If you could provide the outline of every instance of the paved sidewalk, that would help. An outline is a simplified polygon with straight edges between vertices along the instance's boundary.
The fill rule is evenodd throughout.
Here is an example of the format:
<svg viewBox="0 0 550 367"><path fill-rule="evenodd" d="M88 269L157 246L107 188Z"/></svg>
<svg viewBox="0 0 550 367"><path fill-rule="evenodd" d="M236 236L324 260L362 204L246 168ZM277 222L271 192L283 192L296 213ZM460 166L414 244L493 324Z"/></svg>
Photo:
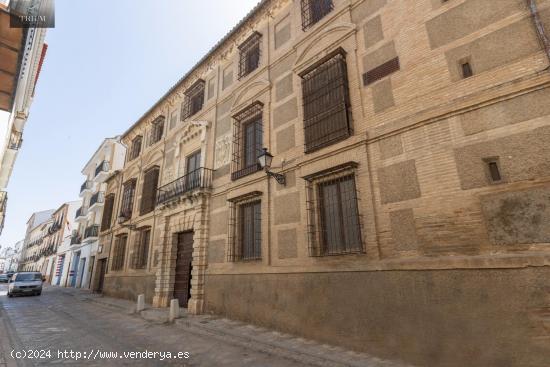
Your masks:
<svg viewBox="0 0 550 367"><path fill-rule="evenodd" d="M185 332L206 337L211 340L216 340L265 354L279 357L283 356L290 361L309 366L332 367L405 367L403 363L392 361L385 361L362 353L358 353L341 348L322 344L309 340L236 321L207 315L189 315L182 308L181 317L172 325L166 326L178 328ZM131 301L106 297L83 290L71 288L60 288L64 293L69 294L83 302L91 302L125 314L135 313L135 303ZM168 309L149 309L141 312L141 317L156 324L167 324L168 316Z"/></svg>

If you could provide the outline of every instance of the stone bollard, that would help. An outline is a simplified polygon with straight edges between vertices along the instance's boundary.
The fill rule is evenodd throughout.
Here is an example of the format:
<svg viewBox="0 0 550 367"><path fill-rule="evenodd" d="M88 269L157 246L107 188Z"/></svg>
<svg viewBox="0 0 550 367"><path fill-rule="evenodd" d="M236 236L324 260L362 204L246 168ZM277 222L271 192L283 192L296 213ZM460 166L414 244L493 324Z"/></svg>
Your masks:
<svg viewBox="0 0 550 367"><path fill-rule="evenodd" d="M139 294L141 295L138 295L137 300L136 312L138 313L144 310L145 308L145 299L143 294Z"/></svg>
<svg viewBox="0 0 550 367"><path fill-rule="evenodd" d="M172 299L170 303L169 320L171 322L172 322L177 318L179 318L180 314L179 301L176 299Z"/></svg>

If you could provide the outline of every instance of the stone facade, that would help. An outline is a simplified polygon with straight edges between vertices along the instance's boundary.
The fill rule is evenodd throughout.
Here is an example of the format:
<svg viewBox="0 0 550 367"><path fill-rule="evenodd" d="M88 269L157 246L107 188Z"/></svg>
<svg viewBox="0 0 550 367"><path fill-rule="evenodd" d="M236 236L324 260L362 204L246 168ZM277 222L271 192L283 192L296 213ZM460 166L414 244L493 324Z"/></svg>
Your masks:
<svg viewBox="0 0 550 367"><path fill-rule="evenodd" d="M128 147L137 136L147 136L153 122L178 114L188 97L185 92L200 79L205 80L204 104L197 114L177 121L155 145L144 144L138 158L126 162L119 184L137 178L136 203L140 203L141 180L151 165L160 167L159 187L185 176L189 154L201 150L201 167L213 168L212 183L158 206L147 215L135 215L124 227L116 224L112 232L129 234L127 252L132 248L133 227L152 227L149 261L146 270L110 272L109 278L130 290L128 283L155 280L154 294L147 298L157 306L166 306L173 296L178 258L177 232L194 231L190 311L220 314L425 366L545 366L550 357L548 329L550 242L547 226L550 205L548 157L550 80L549 61L537 20L550 30L550 1L537 1L538 12L534 13L523 0L500 0L498 5L482 0L417 1L333 0L333 8L311 26L303 27L301 1L264 1L122 137ZM311 151L306 148L303 76L336 53L344 55L352 130L349 136ZM361 250L347 255L321 256L314 251L318 235L325 230L317 219L315 188L328 171L354 178ZM262 171L237 172L235 157L240 154L238 116L250 106L260 106L262 145L274 155L272 170L286 175L286 185L281 185ZM259 201L261 216L259 230L261 255L252 261L239 261L235 253L241 239L241 205ZM257 68L242 77L239 48L254 32L259 34L260 61Z"/></svg>

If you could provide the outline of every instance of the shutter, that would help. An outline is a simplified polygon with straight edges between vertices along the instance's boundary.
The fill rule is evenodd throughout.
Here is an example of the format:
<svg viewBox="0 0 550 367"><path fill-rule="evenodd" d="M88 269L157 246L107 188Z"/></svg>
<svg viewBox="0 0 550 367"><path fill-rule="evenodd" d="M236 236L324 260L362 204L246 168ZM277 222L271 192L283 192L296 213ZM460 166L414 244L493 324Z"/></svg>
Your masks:
<svg viewBox="0 0 550 367"><path fill-rule="evenodd" d="M155 200L157 188L159 169L155 168L156 169L152 169L145 174L142 196L140 211L140 215L148 213L154 209L155 205Z"/></svg>
<svg viewBox="0 0 550 367"><path fill-rule="evenodd" d="M101 232L102 231L109 229L111 225L113 208L114 204L114 195L110 194L112 195L107 196L102 216L101 228Z"/></svg>

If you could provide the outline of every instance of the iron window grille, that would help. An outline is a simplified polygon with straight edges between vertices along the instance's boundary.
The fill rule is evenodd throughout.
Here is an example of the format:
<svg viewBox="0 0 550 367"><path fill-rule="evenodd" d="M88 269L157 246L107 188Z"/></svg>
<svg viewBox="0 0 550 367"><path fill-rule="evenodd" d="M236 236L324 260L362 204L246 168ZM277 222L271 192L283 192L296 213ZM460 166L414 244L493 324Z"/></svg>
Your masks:
<svg viewBox="0 0 550 367"><path fill-rule="evenodd" d="M152 123L150 134L149 143L150 146L160 141L162 138L164 131L165 118L162 116L156 119Z"/></svg>
<svg viewBox="0 0 550 367"><path fill-rule="evenodd" d="M126 220L130 219L132 216L134 198L135 194L136 184L136 179L132 179L125 183L123 187L123 192L121 209L120 213L122 217L126 218Z"/></svg>
<svg viewBox="0 0 550 367"><path fill-rule="evenodd" d="M233 141L232 168L231 179L235 180L261 170L257 157L262 153L263 143L263 125L262 120L263 104L259 102L255 102L254 104L244 110L233 116L234 121L233 126Z"/></svg>
<svg viewBox="0 0 550 367"><path fill-rule="evenodd" d="M128 236L126 235L121 235L116 238L113 251L113 255L111 265L111 270L114 271L122 270L124 266L125 255L126 249L126 245Z"/></svg>
<svg viewBox="0 0 550 367"><path fill-rule="evenodd" d="M105 231L111 227L112 217L114 206L115 195L114 194L110 194L106 196L105 201L102 217L101 226L101 231Z"/></svg>
<svg viewBox="0 0 550 367"><path fill-rule="evenodd" d="M301 74L302 80L304 118L305 152L308 153L337 142L352 135L350 103L345 53L340 49Z"/></svg>
<svg viewBox="0 0 550 367"><path fill-rule="evenodd" d="M185 95L185 100L182 105L181 116L182 121L194 115L199 112L202 108L204 103L205 85L205 81L202 79L198 79L192 86L186 90Z"/></svg>
<svg viewBox="0 0 550 367"><path fill-rule="evenodd" d="M140 215L146 214L154 210L156 202L156 196L158 185L159 171L159 167L153 167L146 172L144 176L142 193L140 209Z"/></svg>
<svg viewBox="0 0 550 367"><path fill-rule="evenodd" d="M359 253L364 252L362 237L362 220L359 210L358 201L360 196L355 182L355 169L357 165L354 161L350 163L325 171L304 178L306 183L307 230L309 255L313 257Z"/></svg>
<svg viewBox="0 0 550 367"><path fill-rule="evenodd" d="M238 80L249 74L253 71L258 68L260 61L261 52L260 43L262 35L257 32L255 32L249 37L238 47L239 51L239 69Z"/></svg>
<svg viewBox="0 0 550 367"><path fill-rule="evenodd" d="M145 228L147 229L142 229L136 239L136 242L132 260L132 269L144 269L147 265L149 249L150 237L151 232L150 228Z"/></svg>
<svg viewBox="0 0 550 367"><path fill-rule="evenodd" d="M260 192L253 192L243 197L229 201L229 208L230 212L228 234L229 247L227 253L227 260L230 262L261 260L261 207Z"/></svg>
<svg viewBox="0 0 550 367"><path fill-rule="evenodd" d="M129 162L137 158L141 152L142 138L141 136L138 136L133 139L132 144L128 158Z"/></svg>
<svg viewBox="0 0 550 367"><path fill-rule="evenodd" d="M400 58L396 57L370 70L363 74L363 84L366 86L371 84L395 72L400 70L400 64L399 59Z"/></svg>
<svg viewBox="0 0 550 367"><path fill-rule="evenodd" d="M301 0L301 5L302 27L303 31L305 31L312 26L321 20L325 16L332 11L334 7L332 0Z"/></svg>

